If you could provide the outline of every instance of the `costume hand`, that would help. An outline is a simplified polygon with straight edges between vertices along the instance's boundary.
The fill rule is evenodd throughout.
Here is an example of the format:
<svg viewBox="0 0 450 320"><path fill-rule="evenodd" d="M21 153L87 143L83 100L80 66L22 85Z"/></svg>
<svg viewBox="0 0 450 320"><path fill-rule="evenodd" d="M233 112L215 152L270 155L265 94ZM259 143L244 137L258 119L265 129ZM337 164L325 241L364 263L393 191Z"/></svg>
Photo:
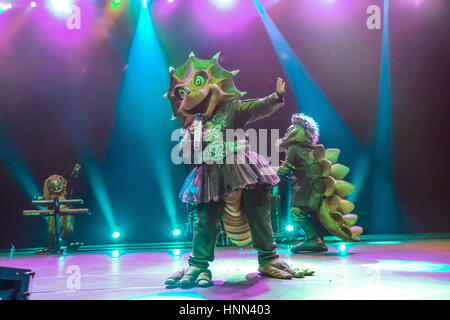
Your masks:
<svg viewBox="0 0 450 320"><path fill-rule="evenodd" d="M73 178L77 178L79 174L80 168L81 170L81 165L77 163L77 165L76 163L72 171L71 175Z"/></svg>
<svg viewBox="0 0 450 320"><path fill-rule="evenodd" d="M277 85L276 92L278 96L278 97L282 99L285 95L286 92L285 87L285 83L282 78L278 78L277 81Z"/></svg>
<svg viewBox="0 0 450 320"><path fill-rule="evenodd" d="M276 171L277 175L287 175L290 171L290 169L284 166L279 166L281 167L274 167L275 171Z"/></svg>

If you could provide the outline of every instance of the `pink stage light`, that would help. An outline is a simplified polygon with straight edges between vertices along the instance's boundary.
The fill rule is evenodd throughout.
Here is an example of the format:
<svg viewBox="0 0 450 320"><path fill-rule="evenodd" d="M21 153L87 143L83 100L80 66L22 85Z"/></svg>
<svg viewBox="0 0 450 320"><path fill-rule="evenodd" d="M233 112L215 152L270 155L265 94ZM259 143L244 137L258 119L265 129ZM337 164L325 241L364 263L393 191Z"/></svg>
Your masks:
<svg viewBox="0 0 450 320"><path fill-rule="evenodd" d="M51 0L51 8L55 11L60 13L68 11L71 5L71 1L69 0Z"/></svg>
<svg viewBox="0 0 450 320"><path fill-rule="evenodd" d="M235 0L212 0L212 1L217 7L221 9L226 10L233 8L237 1Z"/></svg>
<svg viewBox="0 0 450 320"><path fill-rule="evenodd" d="M207 1L203 0L192 0L192 7L196 20L203 24L206 30L212 34L216 33L223 34L229 34L242 29L252 20L258 18L258 13L255 6L254 0L238 1L240 0L211 0ZM259 0L264 9L268 9L278 2L280 0ZM177 3L181 1L176 1Z"/></svg>
<svg viewBox="0 0 450 320"><path fill-rule="evenodd" d="M0 11L2 12L12 8L12 7L11 3L7 3L7 4L0 3Z"/></svg>
<svg viewBox="0 0 450 320"><path fill-rule="evenodd" d="M152 4L152 10L157 13L158 16L163 16L168 15L173 12L180 3L182 1L169 0L165 1L161 0L162 1L154 1Z"/></svg>

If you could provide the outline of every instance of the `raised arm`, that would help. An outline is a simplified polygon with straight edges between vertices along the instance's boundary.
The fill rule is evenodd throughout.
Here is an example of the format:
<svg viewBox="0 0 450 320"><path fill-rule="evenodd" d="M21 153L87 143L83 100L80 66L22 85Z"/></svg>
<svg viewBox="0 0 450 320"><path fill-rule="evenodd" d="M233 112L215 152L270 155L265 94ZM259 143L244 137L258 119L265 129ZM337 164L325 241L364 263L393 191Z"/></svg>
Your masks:
<svg viewBox="0 0 450 320"><path fill-rule="evenodd" d="M76 184L80 169L81 169L81 165L77 163L74 167L71 173L66 190L67 194L67 196L69 199L73 196L75 184Z"/></svg>
<svg viewBox="0 0 450 320"><path fill-rule="evenodd" d="M280 78L278 78L276 92L264 98L258 99L253 99L240 101L237 105L236 108L237 113L241 116L246 123L265 118L269 116L279 109L284 105L285 87L285 82Z"/></svg>

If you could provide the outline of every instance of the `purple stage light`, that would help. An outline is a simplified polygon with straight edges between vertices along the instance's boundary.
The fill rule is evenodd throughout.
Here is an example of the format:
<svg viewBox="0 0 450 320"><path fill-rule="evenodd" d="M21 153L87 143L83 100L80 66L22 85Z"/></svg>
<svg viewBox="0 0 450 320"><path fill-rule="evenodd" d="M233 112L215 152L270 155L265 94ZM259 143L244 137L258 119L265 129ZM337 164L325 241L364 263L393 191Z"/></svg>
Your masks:
<svg viewBox="0 0 450 320"><path fill-rule="evenodd" d="M68 11L71 5L71 1L69 0L51 0L51 6L52 10L59 13L63 13Z"/></svg>
<svg viewBox="0 0 450 320"><path fill-rule="evenodd" d="M257 13L254 7L253 1L245 1L233 7L233 9L224 7L226 3L217 0L215 1L193 1L193 7L196 18L196 20L203 24L206 30L212 33L216 33L225 34L234 32L241 29L257 16ZM230 6L230 2L226 5Z"/></svg>
<svg viewBox="0 0 450 320"><path fill-rule="evenodd" d="M235 5L237 1L235 0L212 0L213 3L219 8L225 10L231 9Z"/></svg>
<svg viewBox="0 0 450 320"><path fill-rule="evenodd" d="M90 1L83 1L63 0L62 5L58 5L56 8L52 5L58 2L55 0L49 0L45 1L31 1L37 3L35 8L33 8L30 1L25 3L28 8L32 13L26 18L35 22L35 27L39 32L47 35L46 40L47 45L63 46L65 47L69 46L76 50L80 49L84 46L81 43L86 36L95 34L95 37L100 38L107 36L101 31L104 28L94 29L98 25L94 23L95 19L95 12L97 5ZM67 10L62 9L68 4Z"/></svg>
<svg viewBox="0 0 450 320"><path fill-rule="evenodd" d="M12 7L11 3L7 3L7 4L0 3L0 11L5 11L12 8Z"/></svg>
<svg viewBox="0 0 450 320"><path fill-rule="evenodd" d="M166 0L168 1L157 1L153 3L152 4L152 10L157 13L158 16L171 14L180 3L180 1L170 0Z"/></svg>
<svg viewBox="0 0 450 320"><path fill-rule="evenodd" d="M196 20L203 24L205 30L213 34L217 33L222 34L229 34L241 30L253 20L259 16L253 0L246 1L230 0L209 0L211 1L200 0L196 1L192 1L193 5L193 9ZM281 0L259 0L263 8L267 10L268 9L280 1ZM163 3L170 5L165 1L160 1ZM181 1L177 1L176 4Z"/></svg>

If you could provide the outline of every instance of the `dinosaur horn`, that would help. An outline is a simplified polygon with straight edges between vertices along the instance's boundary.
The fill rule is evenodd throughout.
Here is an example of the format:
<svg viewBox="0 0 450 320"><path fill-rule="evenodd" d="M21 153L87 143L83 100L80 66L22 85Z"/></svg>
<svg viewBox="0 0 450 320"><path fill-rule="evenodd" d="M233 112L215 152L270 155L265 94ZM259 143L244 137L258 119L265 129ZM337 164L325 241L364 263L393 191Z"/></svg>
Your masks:
<svg viewBox="0 0 450 320"><path fill-rule="evenodd" d="M240 72L240 70L234 70L230 72L233 76Z"/></svg>
<svg viewBox="0 0 450 320"><path fill-rule="evenodd" d="M217 61L221 53L222 52L220 52L216 53L213 57L213 59Z"/></svg>
<svg viewBox="0 0 450 320"><path fill-rule="evenodd" d="M169 68L169 73L172 74L173 73L175 69L171 66Z"/></svg>
<svg viewBox="0 0 450 320"><path fill-rule="evenodd" d="M163 96L163 98L168 98L168 94L166 92Z"/></svg>
<svg viewBox="0 0 450 320"><path fill-rule="evenodd" d="M195 58L195 55L192 51L189 55L189 58Z"/></svg>

